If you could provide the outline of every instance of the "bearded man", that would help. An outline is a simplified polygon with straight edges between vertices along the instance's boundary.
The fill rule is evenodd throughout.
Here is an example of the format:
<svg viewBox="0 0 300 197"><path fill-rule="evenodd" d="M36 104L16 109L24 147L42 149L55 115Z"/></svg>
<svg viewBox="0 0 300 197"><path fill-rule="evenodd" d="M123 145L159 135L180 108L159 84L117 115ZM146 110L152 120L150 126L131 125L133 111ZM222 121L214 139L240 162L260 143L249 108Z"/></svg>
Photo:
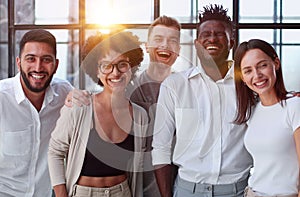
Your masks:
<svg viewBox="0 0 300 197"><path fill-rule="evenodd" d="M52 78L58 67L59 60L56 57L56 39L51 33L45 30L32 30L24 34L20 42L19 49L19 55L16 60L19 73L14 77L6 79L0 81L0 109L2 113L0 117L0 196L28 197L39 196L49 197L53 194L48 170L47 156L49 140L53 129L60 114L60 109L64 104L65 97L72 88L69 82L63 80Z"/></svg>

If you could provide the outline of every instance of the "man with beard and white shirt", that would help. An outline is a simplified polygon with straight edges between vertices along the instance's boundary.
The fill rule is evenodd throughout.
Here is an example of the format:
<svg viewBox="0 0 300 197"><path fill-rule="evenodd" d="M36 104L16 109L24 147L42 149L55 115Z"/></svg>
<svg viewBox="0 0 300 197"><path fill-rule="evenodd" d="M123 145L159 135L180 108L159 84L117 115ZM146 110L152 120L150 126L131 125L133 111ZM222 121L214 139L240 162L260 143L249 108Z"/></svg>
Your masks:
<svg viewBox="0 0 300 197"><path fill-rule="evenodd" d="M5 79L0 81L0 109L2 113L0 120L0 196L27 197L49 197L53 194L49 176L47 159L48 145L50 137L60 113L60 108L64 105L65 97L72 88L71 84L64 80L53 78L58 66L59 61L56 57L56 39L51 33L45 30L32 30L24 34L20 42L19 49L19 56L16 61L19 72L15 77Z"/></svg>

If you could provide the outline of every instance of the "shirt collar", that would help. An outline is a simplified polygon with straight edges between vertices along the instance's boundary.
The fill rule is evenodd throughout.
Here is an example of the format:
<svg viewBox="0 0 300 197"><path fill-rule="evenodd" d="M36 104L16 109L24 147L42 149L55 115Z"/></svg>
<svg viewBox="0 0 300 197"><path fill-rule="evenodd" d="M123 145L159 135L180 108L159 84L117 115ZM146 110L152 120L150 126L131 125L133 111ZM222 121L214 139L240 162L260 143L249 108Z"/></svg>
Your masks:
<svg viewBox="0 0 300 197"><path fill-rule="evenodd" d="M234 77L234 61L233 60L229 60L227 61L228 71L226 75L225 75L224 79L233 79Z"/></svg>
<svg viewBox="0 0 300 197"><path fill-rule="evenodd" d="M188 78L191 78L199 74L203 75L207 75L206 74L201 64L198 66L194 67L190 73L189 72ZM232 60L228 60L227 63L229 69L227 73L224 78L224 80L234 78L234 65L233 67L234 61Z"/></svg>
<svg viewBox="0 0 300 197"><path fill-rule="evenodd" d="M26 97L22 87L21 84L20 79L21 81L20 76L21 78L20 73L18 73L14 78L14 88L15 86L14 91L15 97L17 101L18 105L19 104L26 99Z"/></svg>

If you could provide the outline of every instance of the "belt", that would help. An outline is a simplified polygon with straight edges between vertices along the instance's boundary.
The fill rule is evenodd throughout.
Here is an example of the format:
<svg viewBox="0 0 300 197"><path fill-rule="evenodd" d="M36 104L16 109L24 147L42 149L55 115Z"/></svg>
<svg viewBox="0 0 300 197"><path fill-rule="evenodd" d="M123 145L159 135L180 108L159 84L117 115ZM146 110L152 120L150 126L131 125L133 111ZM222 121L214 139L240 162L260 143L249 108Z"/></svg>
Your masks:
<svg viewBox="0 0 300 197"><path fill-rule="evenodd" d="M209 192L211 192L215 194L217 193L232 192L236 193L238 191L243 191L248 184L248 178L238 182L230 184L216 184L196 183L191 182L181 179L178 175L177 179L179 187L180 186L183 188L188 190L194 193Z"/></svg>

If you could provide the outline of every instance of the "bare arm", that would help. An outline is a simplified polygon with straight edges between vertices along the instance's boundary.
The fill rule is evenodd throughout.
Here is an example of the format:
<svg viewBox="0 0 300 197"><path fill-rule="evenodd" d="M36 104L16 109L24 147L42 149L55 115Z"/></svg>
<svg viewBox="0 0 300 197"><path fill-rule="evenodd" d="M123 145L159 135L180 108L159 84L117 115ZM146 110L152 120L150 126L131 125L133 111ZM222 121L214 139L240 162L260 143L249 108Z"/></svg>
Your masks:
<svg viewBox="0 0 300 197"><path fill-rule="evenodd" d="M74 104L78 106L87 105L91 104L90 103L90 96L89 92L85 90L73 89L74 90L70 91L65 100L65 105L68 107L72 107L73 105Z"/></svg>
<svg viewBox="0 0 300 197"><path fill-rule="evenodd" d="M300 92L294 92L293 95L299 97L300 97Z"/></svg>
<svg viewBox="0 0 300 197"><path fill-rule="evenodd" d="M61 185L57 185L53 187L55 194L56 197L68 197L67 193L66 186L65 184L59 184Z"/></svg>
<svg viewBox="0 0 300 197"><path fill-rule="evenodd" d="M298 127L294 133L294 137L296 148L297 155L298 159L298 163L300 164L300 126L299 129ZM300 193L298 188L298 197L300 197ZM299 183L300 181L300 173L299 175Z"/></svg>
<svg viewBox="0 0 300 197"><path fill-rule="evenodd" d="M173 189L172 180L172 175L171 177L172 171L172 166L169 164L165 165L159 165L155 166L155 174L158 186L162 197L172 197L172 187Z"/></svg>

